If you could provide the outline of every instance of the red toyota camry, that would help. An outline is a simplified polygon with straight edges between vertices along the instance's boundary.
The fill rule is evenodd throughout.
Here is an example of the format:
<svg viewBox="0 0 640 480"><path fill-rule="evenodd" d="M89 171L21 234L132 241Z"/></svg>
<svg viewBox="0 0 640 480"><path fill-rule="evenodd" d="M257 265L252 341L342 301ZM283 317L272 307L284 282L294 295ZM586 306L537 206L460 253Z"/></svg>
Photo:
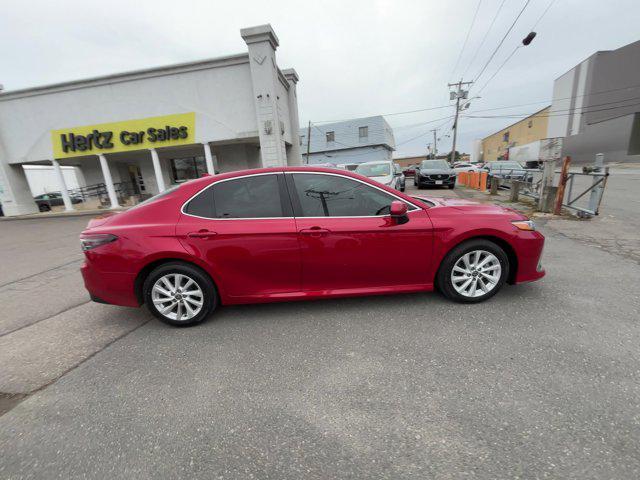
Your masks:
<svg viewBox="0 0 640 480"><path fill-rule="evenodd" d="M511 209L459 200L432 199L406 195L351 172L309 167L293 167L241 171L196 179L166 191L124 212L93 219L80 237L86 260L82 268L85 285L94 301L125 306L139 306L144 303L155 316L171 325L187 325L201 322L220 305L377 294L440 290L446 297L459 302L479 302L492 297L504 284L534 281L545 275L540 263L544 240L531 221ZM404 269L388 259L410 251L415 261Z"/></svg>

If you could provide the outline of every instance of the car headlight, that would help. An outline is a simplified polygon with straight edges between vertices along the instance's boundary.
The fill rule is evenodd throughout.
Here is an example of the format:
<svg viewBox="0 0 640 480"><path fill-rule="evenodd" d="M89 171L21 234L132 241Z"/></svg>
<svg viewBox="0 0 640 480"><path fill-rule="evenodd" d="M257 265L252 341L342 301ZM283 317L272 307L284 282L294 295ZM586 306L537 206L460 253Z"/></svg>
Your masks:
<svg viewBox="0 0 640 480"><path fill-rule="evenodd" d="M531 231L535 231L536 227L535 223L531 220L522 220L518 221L513 221L511 222L514 226L520 230Z"/></svg>

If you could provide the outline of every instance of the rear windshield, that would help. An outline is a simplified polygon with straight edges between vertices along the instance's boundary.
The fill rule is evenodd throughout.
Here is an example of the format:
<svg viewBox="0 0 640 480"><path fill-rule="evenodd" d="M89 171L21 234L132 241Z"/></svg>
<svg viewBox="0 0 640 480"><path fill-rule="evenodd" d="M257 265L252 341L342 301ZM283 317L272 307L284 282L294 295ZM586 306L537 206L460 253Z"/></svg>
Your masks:
<svg viewBox="0 0 640 480"><path fill-rule="evenodd" d="M362 164L357 166L356 172L367 177L390 176L390 164L385 163L383 164Z"/></svg>

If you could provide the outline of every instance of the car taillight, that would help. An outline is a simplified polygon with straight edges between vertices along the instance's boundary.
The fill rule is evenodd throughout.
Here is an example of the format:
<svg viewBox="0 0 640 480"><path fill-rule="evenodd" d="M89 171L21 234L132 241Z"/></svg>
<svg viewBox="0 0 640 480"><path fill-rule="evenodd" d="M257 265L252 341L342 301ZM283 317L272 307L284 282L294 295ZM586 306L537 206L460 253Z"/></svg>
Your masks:
<svg viewBox="0 0 640 480"><path fill-rule="evenodd" d="M83 234L80 238L81 247L83 251L87 251L111 242L115 241L118 237L114 235L110 234Z"/></svg>

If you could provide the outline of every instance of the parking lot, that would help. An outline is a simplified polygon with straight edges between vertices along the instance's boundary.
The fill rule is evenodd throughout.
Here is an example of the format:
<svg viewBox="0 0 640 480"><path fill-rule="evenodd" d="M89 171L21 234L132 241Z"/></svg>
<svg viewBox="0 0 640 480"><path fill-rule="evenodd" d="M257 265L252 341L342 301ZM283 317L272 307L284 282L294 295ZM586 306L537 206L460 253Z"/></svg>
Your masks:
<svg viewBox="0 0 640 480"><path fill-rule="evenodd" d="M437 293L226 307L200 327L176 329L160 323L144 310L90 303L78 271L82 258L77 237L89 217L72 217L0 222L0 300L4 314L0 320L0 389L4 414L0 418L0 478L332 478L612 478L627 479L640 477L640 288L640 224L638 210L640 171L630 170L611 179L600 217L587 221L542 218L538 221L547 239L543 261L548 275L537 283L506 287L488 302L475 305L453 304ZM414 268L412 258L421 252L399 252L389 260L404 269ZM423 191L436 196L470 196L469 191L459 190Z"/></svg>

